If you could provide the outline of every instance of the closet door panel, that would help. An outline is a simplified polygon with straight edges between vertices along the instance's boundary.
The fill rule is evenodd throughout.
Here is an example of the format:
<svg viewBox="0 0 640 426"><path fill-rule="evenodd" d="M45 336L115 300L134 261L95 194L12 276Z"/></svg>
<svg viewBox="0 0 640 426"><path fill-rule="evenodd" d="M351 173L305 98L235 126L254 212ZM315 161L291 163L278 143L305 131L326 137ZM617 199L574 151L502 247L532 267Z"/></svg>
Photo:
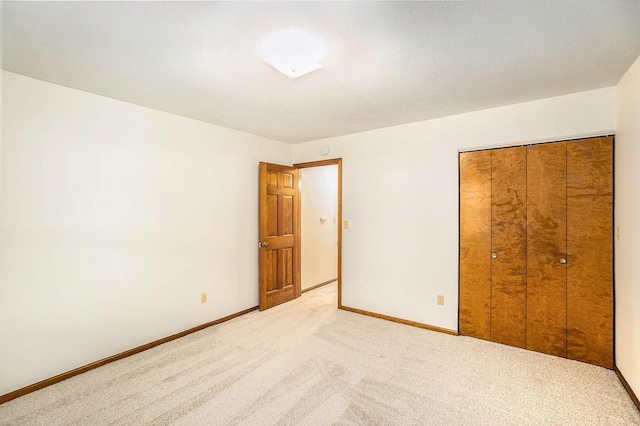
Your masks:
<svg viewBox="0 0 640 426"><path fill-rule="evenodd" d="M491 313L491 340L519 347L525 347L526 289L526 147L516 147L514 148L497 149L492 151L492 251L497 257L492 260Z"/></svg>
<svg viewBox="0 0 640 426"><path fill-rule="evenodd" d="M535 145L527 147L527 311L526 340L528 349L566 358L566 328L567 272L566 263L561 263L561 259L566 259L566 142Z"/></svg>
<svg viewBox="0 0 640 426"><path fill-rule="evenodd" d="M461 334L489 340L490 336L490 312L491 260L490 256L491 244L491 151L486 151L460 153L460 275L459 279L460 287L459 328Z"/></svg>
<svg viewBox="0 0 640 426"><path fill-rule="evenodd" d="M613 186L613 141L611 137L606 137L567 142L567 210L568 214L567 241L568 258L567 269L567 357L613 369L613 227L612 220Z"/></svg>

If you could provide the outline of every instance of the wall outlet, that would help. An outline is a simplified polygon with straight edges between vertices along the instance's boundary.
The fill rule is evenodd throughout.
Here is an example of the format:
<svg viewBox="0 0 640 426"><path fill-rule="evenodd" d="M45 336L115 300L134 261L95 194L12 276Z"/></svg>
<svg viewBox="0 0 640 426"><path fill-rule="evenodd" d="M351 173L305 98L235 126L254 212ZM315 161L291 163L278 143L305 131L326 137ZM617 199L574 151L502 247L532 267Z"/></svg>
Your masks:
<svg viewBox="0 0 640 426"><path fill-rule="evenodd" d="M440 305L444 305L444 295L438 295L437 298L437 304Z"/></svg>
<svg viewBox="0 0 640 426"><path fill-rule="evenodd" d="M207 294L208 293L204 292L202 294L201 292L201 297L200 299L201 303L206 303L207 301Z"/></svg>

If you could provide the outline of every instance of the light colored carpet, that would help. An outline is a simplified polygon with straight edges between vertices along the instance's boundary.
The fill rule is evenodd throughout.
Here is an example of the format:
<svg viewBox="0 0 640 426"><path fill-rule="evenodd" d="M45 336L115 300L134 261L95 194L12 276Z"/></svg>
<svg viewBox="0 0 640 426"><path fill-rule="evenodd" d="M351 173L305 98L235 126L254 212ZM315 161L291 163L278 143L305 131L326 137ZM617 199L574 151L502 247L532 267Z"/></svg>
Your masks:
<svg viewBox="0 0 640 426"><path fill-rule="evenodd" d="M602 368L466 337L456 337L338 310L336 306L336 285L332 284L305 294L297 300L264 312L254 312L86 373L4 404L0 406L0 425L104 425L172 424L185 425L285 425L413 425L617 425L640 424L640 415L613 372Z"/></svg>

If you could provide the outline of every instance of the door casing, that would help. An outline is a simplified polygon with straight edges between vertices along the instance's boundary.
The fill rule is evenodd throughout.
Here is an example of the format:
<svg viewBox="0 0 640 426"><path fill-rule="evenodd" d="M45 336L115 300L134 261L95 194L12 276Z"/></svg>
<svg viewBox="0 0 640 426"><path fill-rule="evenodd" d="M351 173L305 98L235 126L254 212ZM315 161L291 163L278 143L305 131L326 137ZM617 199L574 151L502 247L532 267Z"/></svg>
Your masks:
<svg viewBox="0 0 640 426"><path fill-rule="evenodd" d="M338 308L342 308L342 158L332 159L294 164L292 167L299 171L299 169L334 165L338 165L338 198L337 203L338 229L337 270L338 292ZM295 189L295 201L296 205L295 212L295 242L297 250L297 254L294 264L294 275L296 278L294 294L296 298L300 296L301 274L301 225L301 198L300 187L299 182ZM260 276L259 285L260 310L268 309L266 291L263 281L262 274L263 267L262 252L265 248L260 246L259 264ZM264 224L260 223L259 239L260 237L259 246L264 240L264 235L266 235L266 230L262 229ZM261 163L261 167L266 167L267 163ZM300 182L299 172L296 181Z"/></svg>
<svg viewBox="0 0 640 426"><path fill-rule="evenodd" d="M342 308L342 231L343 227L342 216L342 158L334 158L336 159L331 159L294 164L293 166L299 169L334 165L338 165L338 198L337 202L338 228L338 263L337 267L338 287L338 308ZM300 205L297 210L299 216L301 213ZM301 197L298 197L298 203L301 203ZM301 217L298 218L298 223L300 223Z"/></svg>

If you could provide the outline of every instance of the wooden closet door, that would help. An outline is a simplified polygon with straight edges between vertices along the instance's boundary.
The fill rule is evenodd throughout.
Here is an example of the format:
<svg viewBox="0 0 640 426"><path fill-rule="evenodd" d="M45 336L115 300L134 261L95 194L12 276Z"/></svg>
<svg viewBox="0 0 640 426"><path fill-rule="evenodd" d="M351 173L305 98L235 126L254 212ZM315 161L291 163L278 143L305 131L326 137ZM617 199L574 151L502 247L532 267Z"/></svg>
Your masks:
<svg viewBox="0 0 640 426"><path fill-rule="evenodd" d="M460 257L459 284L459 329L461 334L478 338L490 340L490 306L491 282L491 151L463 152L459 155L460 166L460 231L459 253Z"/></svg>
<svg viewBox="0 0 640 426"><path fill-rule="evenodd" d="M527 147L527 307L526 348L533 350L566 358L567 282L566 251L566 142L548 143Z"/></svg>
<svg viewBox="0 0 640 426"><path fill-rule="evenodd" d="M567 357L613 369L613 222L612 218L613 194L613 137L602 137L567 142L567 252Z"/></svg>
<svg viewBox="0 0 640 426"><path fill-rule="evenodd" d="M526 289L526 147L509 148L492 150L492 219L491 236L492 252L496 256L492 259L491 314L491 340L497 342L519 347L525 348Z"/></svg>

